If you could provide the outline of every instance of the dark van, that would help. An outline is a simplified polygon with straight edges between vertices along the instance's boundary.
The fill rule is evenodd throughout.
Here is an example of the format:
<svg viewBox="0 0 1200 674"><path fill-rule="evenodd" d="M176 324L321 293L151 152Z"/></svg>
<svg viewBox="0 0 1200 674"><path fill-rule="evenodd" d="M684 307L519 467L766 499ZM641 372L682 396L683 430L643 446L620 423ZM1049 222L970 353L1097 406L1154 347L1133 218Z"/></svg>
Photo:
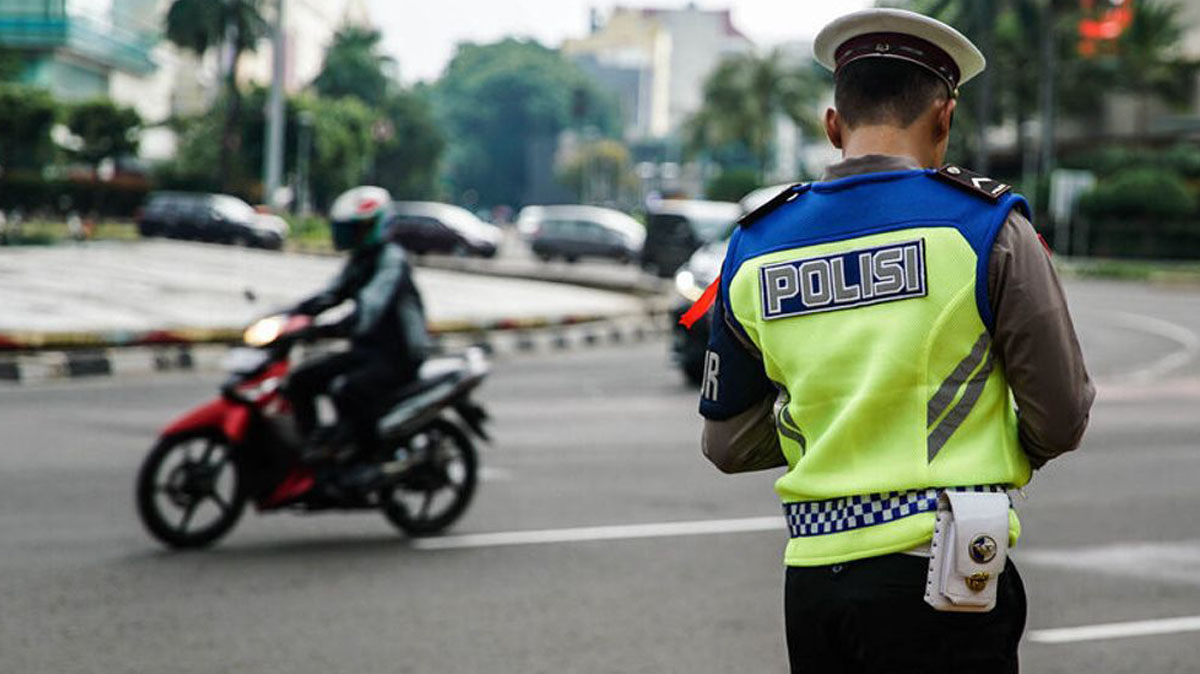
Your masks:
<svg viewBox="0 0 1200 674"><path fill-rule="evenodd" d="M680 266L701 246L724 238L731 229L741 212L737 203L729 202L694 200L663 200L651 206L647 214L647 233L642 255L642 265L644 269L661 277L671 277Z"/></svg>
<svg viewBox="0 0 1200 674"><path fill-rule="evenodd" d="M518 232L526 239L535 255L545 261L560 258L573 263L583 257L595 257L612 259L623 263L638 260L645 237L645 228L629 215L613 209L584 205L549 205L545 206L529 206L522 209L517 221Z"/></svg>

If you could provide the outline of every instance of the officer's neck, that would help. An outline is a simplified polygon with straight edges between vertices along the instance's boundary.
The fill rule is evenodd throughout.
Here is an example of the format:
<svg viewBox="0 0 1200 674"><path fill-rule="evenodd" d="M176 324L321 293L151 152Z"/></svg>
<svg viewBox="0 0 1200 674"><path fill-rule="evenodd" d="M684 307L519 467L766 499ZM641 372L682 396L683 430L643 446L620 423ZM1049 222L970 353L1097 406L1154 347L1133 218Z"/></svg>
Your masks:
<svg viewBox="0 0 1200 674"><path fill-rule="evenodd" d="M908 157L914 160L920 167L937 168L942 162L937 144L930 141L928 131L918 124L906 128L884 125L861 126L848 132L843 131L842 142L842 155L844 160L867 155L884 155Z"/></svg>

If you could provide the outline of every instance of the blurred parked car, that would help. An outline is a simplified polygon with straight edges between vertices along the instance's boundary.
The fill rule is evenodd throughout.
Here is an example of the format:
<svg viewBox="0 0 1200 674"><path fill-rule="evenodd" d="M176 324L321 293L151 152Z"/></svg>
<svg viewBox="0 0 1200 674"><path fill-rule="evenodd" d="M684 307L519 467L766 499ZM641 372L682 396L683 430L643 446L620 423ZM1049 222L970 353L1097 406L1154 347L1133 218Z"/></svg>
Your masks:
<svg viewBox="0 0 1200 674"><path fill-rule="evenodd" d="M645 239L645 228L637 221L623 212L602 207L579 205L552 205L548 206L529 206L521 210L517 223L518 231L529 243L535 255L545 261L559 257L573 263L582 257L599 257L629 262L639 258Z"/></svg>
<svg viewBox="0 0 1200 674"><path fill-rule="evenodd" d="M396 215L392 227L392 236L409 251L419 254L434 253L445 253L459 255L475 255L489 258L496 255L501 238L501 231L495 226L484 222L467 210L450 204L414 201L410 202L395 202Z"/></svg>
<svg viewBox="0 0 1200 674"><path fill-rule="evenodd" d="M647 235L642 256L643 268L662 277L670 277L700 246L725 238L741 212L737 203L696 200L664 200L649 208L647 216Z"/></svg>
<svg viewBox="0 0 1200 674"><path fill-rule="evenodd" d="M728 228L724 236L697 249L675 274L675 285L680 297L672 310L673 327L672 356L681 369L688 381L698 386L703 378L704 358L711 328L711 311L698 321L689 329L679 324L679 319L703 293L719 274L725 257L732 228ZM787 183L758 189L745 196L737 205L739 215L753 211L787 188Z"/></svg>
<svg viewBox="0 0 1200 674"><path fill-rule="evenodd" d="M250 205L236 197L223 194L179 192L156 192L151 194L137 217L138 230L143 237L161 236L276 249L281 249L288 233L288 224L279 216L256 212Z"/></svg>

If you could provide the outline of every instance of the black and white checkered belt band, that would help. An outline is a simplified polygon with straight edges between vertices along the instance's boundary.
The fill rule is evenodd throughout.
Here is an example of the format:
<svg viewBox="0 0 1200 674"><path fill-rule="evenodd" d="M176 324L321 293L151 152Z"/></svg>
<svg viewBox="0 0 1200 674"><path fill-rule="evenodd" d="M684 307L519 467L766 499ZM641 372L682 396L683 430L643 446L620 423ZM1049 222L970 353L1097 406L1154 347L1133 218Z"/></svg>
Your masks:
<svg viewBox="0 0 1200 674"><path fill-rule="evenodd" d="M971 492L1004 492L1008 488L1003 485L985 485L979 486L932 488L902 492L894 492L842 497L821 501L796 502L783 504L791 538L808 537L839 533L890 522L926 512L933 512L937 510L939 496L942 491Z"/></svg>

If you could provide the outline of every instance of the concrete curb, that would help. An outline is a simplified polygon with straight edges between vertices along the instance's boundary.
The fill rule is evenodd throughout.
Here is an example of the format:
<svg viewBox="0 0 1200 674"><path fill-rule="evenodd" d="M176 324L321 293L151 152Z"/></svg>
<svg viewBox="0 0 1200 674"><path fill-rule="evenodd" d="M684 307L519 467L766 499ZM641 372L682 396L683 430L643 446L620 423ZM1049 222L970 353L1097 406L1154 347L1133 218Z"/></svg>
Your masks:
<svg viewBox="0 0 1200 674"><path fill-rule="evenodd" d="M558 283L645 296L660 295L673 289L672 279L655 277L643 274L633 280L614 277L610 270L603 271L576 267L567 263L546 263L535 260L515 260L500 258L461 257L439 254L414 255L412 257L416 267L519 279ZM296 243L288 245L287 252L335 257L345 255L326 247Z"/></svg>
<svg viewBox="0 0 1200 674"><path fill-rule="evenodd" d="M1062 277L1137 282L1159 285L1200 286L1200 265L1193 261L1157 261L1093 258L1078 258L1056 257L1054 261L1057 270Z"/></svg>
<svg viewBox="0 0 1200 674"><path fill-rule="evenodd" d="M234 345L241 342L243 328L184 328L137 331L115 330L51 332L17 331L0 334L0 380L4 379L3 372L5 352L16 354L32 351L90 351L119 348L159 348L173 346L208 344ZM526 330L590 323L626 317L602 314L568 314L554 317L529 317L486 320L446 320L429 322L429 330L432 335L477 334L495 331ZM669 311L670 301L661 298L643 300L643 311L646 316L664 315Z"/></svg>
<svg viewBox="0 0 1200 674"><path fill-rule="evenodd" d="M136 375L182 371L219 372L231 343L179 343L148 346L126 346L37 352L13 355L0 360L0 385L29 383L89 377ZM439 346L446 351L460 350L470 346L479 346L494 356L555 352L596 346L638 342L670 333L669 318L665 312L651 311L643 315L619 317L588 321L566 320L553 324L547 321L512 321L505 327L461 329L434 334Z"/></svg>

